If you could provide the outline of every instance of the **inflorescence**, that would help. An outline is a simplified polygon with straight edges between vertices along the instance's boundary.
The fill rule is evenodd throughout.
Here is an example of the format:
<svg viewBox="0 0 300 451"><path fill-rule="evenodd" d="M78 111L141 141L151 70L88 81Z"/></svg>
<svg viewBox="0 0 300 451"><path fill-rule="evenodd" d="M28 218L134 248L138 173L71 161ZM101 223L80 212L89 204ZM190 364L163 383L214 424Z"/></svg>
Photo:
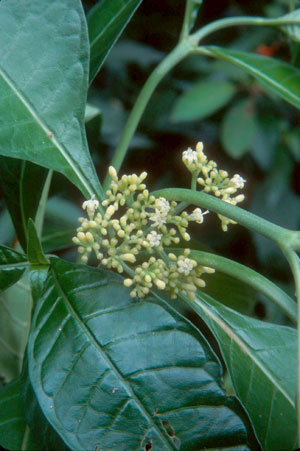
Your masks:
<svg viewBox="0 0 300 451"><path fill-rule="evenodd" d="M173 299L183 292L193 301L197 289L206 286L201 276L206 273L213 273L214 269L200 265L193 259L189 257L190 249L185 249L182 255L178 256L171 252L167 253L165 249L170 246L179 244L181 240L190 241L190 236L187 229L190 222L202 223L206 213L199 208L194 209L190 214L185 211L177 212L177 203L161 197L157 198L149 194L144 181L147 176L146 171L139 175L124 175L119 179L115 170L112 166L108 169L112 180L101 207L98 200L93 198L83 203L83 209L87 211L88 218L78 218L81 224L73 241L78 247L82 262L87 262L90 254L94 252L97 258L103 266L114 269L120 273L127 272L129 277L124 279L124 285L131 288L131 296L145 297L152 287L168 291ZM183 162L192 174L197 176L201 173L202 177L196 179L206 192L211 193L234 205L243 200L243 195L232 196L238 189L243 187L245 182L238 174L229 180L227 171L217 170L216 163L207 159L203 152L203 143L198 143L195 152L190 148L183 153ZM226 231L229 223L235 222L220 215L222 229Z"/></svg>

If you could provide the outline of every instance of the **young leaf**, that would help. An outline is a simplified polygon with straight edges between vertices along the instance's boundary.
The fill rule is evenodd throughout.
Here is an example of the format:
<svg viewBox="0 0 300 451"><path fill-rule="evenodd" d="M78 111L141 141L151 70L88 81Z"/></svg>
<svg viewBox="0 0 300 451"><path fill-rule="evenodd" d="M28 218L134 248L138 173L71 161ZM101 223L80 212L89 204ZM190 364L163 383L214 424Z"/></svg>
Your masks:
<svg viewBox="0 0 300 451"><path fill-rule="evenodd" d="M281 19L291 19L297 21L297 23L289 25L281 26L281 29L292 39L297 42L300 42L300 8L299 8L281 17Z"/></svg>
<svg viewBox="0 0 300 451"><path fill-rule="evenodd" d="M121 277L109 272L85 266L72 264L53 258L52 265L44 290L37 303L28 348L29 375L39 403L47 419L69 447L74 450L91 449L117 449L121 451L150 447L154 451L184 449L200 451L212 446L234 450L247 449L246 419L233 398L228 398L221 388L220 367L218 360L199 331L160 298L151 297L145 301L130 298L128 290L123 286Z"/></svg>
<svg viewBox="0 0 300 451"><path fill-rule="evenodd" d="M18 450L40 451L41 449L34 440L31 432L24 418L24 411L21 398L20 389L20 383L19 379L15 379L14 381L0 389L0 445L6 449L20 451Z"/></svg>
<svg viewBox="0 0 300 451"><path fill-rule="evenodd" d="M28 225L28 241L27 254L29 262L33 265L42 266L47 266L50 264L49 263L43 252L41 244L35 227L34 222L30 219L29 218Z"/></svg>
<svg viewBox="0 0 300 451"><path fill-rule="evenodd" d="M28 265L26 256L17 252L12 249L5 246L0 245L0 291L4 290L15 284L22 276Z"/></svg>
<svg viewBox="0 0 300 451"><path fill-rule="evenodd" d="M242 99L227 110L223 118L221 129L221 135L220 135L222 143L227 153L233 158L241 158L250 148L256 134L257 128L254 104L251 99Z"/></svg>
<svg viewBox="0 0 300 451"><path fill-rule="evenodd" d="M178 97L171 114L172 119L177 122L182 121L199 120L207 117L218 111L228 103L233 96L236 90L234 84L227 81L216 81L209 79L196 83L188 90Z"/></svg>
<svg viewBox="0 0 300 451"><path fill-rule="evenodd" d="M90 44L90 84L97 74L111 49L124 29L138 7L142 0L99 0L97 4L90 10L87 16Z"/></svg>
<svg viewBox="0 0 300 451"><path fill-rule="evenodd" d="M41 195L48 171L44 168L27 161L23 161L18 159L0 156L0 178L2 191L9 211L20 243L23 249L26 250L27 244L27 224L29 218L35 219Z"/></svg>
<svg viewBox="0 0 300 451"><path fill-rule="evenodd" d="M278 95L291 104L300 109L300 83L299 85L300 70L282 61L272 58L245 52L229 50L213 46L205 47L211 55L229 62L244 70L271 89Z"/></svg>
<svg viewBox="0 0 300 451"><path fill-rule="evenodd" d="M8 382L20 375L26 345L31 321L32 301L29 285L25 276L13 286L0 294L0 341L1 345L0 360L0 378Z"/></svg>
<svg viewBox="0 0 300 451"><path fill-rule="evenodd" d="M250 416L263 449L267 450L280 449L288 451L297 448L297 417L295 408L297 373L297 330L287 327L269 324L240 314L221 304L201 292L193 302L187 301L190 306L202 317L213 332L217 339L231 377L235 391Z"/></svg>
<svg viewBox="0 0 300 451"><path fill-rule="evenodd" d="M54 0L50 2L46 0L20 2L16 0L2 0L0 4L0 44L8 48L0 63L0 124L1 154L31 161L42 166L61 172L75 184L87 198L93 194L102 197L102 191L89 154L84 127L84 116L88 79L88 39L84 13L80 0Z"/></svg>

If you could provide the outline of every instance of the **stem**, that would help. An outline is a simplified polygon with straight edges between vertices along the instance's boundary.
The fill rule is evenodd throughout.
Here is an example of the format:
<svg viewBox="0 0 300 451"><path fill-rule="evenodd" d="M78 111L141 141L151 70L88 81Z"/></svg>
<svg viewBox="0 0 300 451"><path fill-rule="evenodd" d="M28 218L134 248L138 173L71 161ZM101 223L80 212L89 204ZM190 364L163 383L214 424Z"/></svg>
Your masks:
<svg viewBox="0 0 300 451"><path fill-rule="evenodd" d="M271 27L283 25L290 25L292 24L299 25L299 19L278 18L276 19L268 19L261 17L247 17L239 16L241 17L227 18L221 19L210 23L203 27L199 30L190 36L195 42L199 43L206 36L222 29L234 26L240 26L244 25L251 26L271 26Z"/></svg>
<svg viewBox="0 0 300 451"><path fill-rule="evenodd" d="M211 267L240 281L253 288L257 291L263 294L287 314L293 321L297 322L297 306L294 300L272 282L257 272L243 265L226 258L211 253L200 251L190 250L189 256L203 266ZM175 255L182 254L183 250L181 249L170 249Z"/></svg>
<svg viewBox="0 0 300 451"><path fill-rule="evenodd" d="M39 238L41 239L44 220L45 214L46 205L48 197L50 187L53 173L53 170L49 170L47 176L43 189L35 219L35 225L38 235Z"/></svg>
<svg viewBox="0 0 300 451"><path fill-rule="evenodd" d="M275 242L282 249L291 247L295 248L297 239L299 233L295 231L291 231L272 223L236 206L230 205L230 204L212 196L202 192L196 192L188 189L174 188L160 189L152 193L155 197L164 197L168 200L183 201L210 210L227 217L235 221L241 225L249 229L261 234Z"/></svg>
<svg viewBox="0 0 300 451"><path fill-rule="evenodd" d="M118 172L124 159L130 142L135 132L142 115L152 94L159 83L168 72L191 52L195 48L190 41L191 40L185 39L178 44L173 50L155 69L149 77L142 89L131 112L119 143L115 151L111 164ZM111 179L107 173L103 186L104 192L107 190Z"/></svg>
<svg viewBox="0 0 300 451"><path fill-rule="evenodd" d="M184 40L188 35L190 30L190 21L193 11L193 0L187 0L186 3L184 18L182 27L179 40L180 41Z"/></svg>
<svg viewBox="0 0 300 451"><path fill-rule="evenodd" d="M295 285L295 293L298 305L298 329L297 327L298 333L298 364L297 385L297 395L296 404L298 424L298 446L300 446L300 263L299 258L294 250L286 249L284 253L290 265L293 274Z"/></svg>

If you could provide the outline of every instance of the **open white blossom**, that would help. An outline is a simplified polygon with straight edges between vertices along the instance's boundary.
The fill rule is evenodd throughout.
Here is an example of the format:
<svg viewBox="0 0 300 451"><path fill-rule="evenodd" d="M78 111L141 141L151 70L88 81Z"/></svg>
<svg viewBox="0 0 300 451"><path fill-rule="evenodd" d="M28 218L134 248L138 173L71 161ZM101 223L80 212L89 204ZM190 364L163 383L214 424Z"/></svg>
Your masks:
<svg viewBox="0 0 300 451"><path fill-rule="evenodd" d="M196 222L196 223L201 224L202 224L204 219L203 216L208 213L209 213L207 209L205 212L202 212L201 208L195 208L192 213L189 215L189 219Z"/></svg>
<svg viewBox="0 0 300 451"><path fill-rule="evenodd" d="M83 202L82 206L83 210L87 210L89 216L93 216L95 212L99 207L99 201L95 199L95 195L93 195L91 199Z"/></svg>
<svg viewBox="0 0 300 451"><path fill-rule="evenodd" d="M246 182L246 180L242 178L239 174L235 174L231 179L231 182L236 188L241 189L243 188Z"/></svg>
<svg viewBox="0 0 300 451"><path fill-rule="evenodd" d="M183 162L185 162L189 164L197 161L197 152L192 150L190 147L185 151L183 152L182 157Z"/></svg>
<svg viewBox="0 0 300 451"><path fill-rule="evenodd" d="M192 260L188 258L181 258L180 260L179 258L177 262L178 272L185 274L185 275L189 275L190 273L193 269L195 265L195 262Z"/></svg>
<svg viewBox="0 0 300 451"><path fill-rule="evenodd" d="M161 241L162 235L163 234L159 234L155 231L151 231L147 236L146 238L149 243L151 247L155 247L159 246Z"/></svg>

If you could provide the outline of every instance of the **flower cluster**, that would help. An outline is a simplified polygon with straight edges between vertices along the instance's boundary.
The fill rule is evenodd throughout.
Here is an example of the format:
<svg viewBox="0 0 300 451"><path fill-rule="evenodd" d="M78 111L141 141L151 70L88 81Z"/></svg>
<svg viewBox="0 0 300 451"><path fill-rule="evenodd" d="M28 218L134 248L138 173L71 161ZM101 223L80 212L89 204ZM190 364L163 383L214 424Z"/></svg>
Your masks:
<svg viewBox="0 0 300 451"><path fill-rule="evenodd" d="M175 298L180 292L184 292L193 300L197 286L202 288L205 284L200 275L215 271L199 265L195 260L188 258L189 250L185 251L184 255L177 257L172 253L166 254L164 248L179 243L181 239L189 242L190 236L187 230L190 221L202 223L204 214L199 207L189 214L186 212L176 213L177 203L150 195L144 183L147 173L124 175L119 179L114 168L110 166L109 171L112 181L101 206L98 201L93 199L83 202L83 209L87 210L88 218L78 218L81 224L73 241L77 246L83 262L87 262L91 252L95 253L96 257L104 267L116 269L120 274L125 270L130 277L124 280L124 285L132 287L131 296L144 297L154 285L159 289L168 291Z"/></svg>
<svg viewBox="0 0 300 451"><path fill-rule="evenodd" d="M227 171L219 170L215 161L211 160L209 161L203 151L203 144L199 141L196 147L196 151L194 151L190 148L183 152L182 161L190 172L198 177L197 180L198 184L202 187L206 193L212 194L226 202L232 205L236 205L244 200L245 196L242 194L235 195L238 189L242 189L246 182L240 175L236 174L230 179ZM222 231L228 231L228 224L235 224L235 221L221 215L218 215L221 221Z"/></svg>

